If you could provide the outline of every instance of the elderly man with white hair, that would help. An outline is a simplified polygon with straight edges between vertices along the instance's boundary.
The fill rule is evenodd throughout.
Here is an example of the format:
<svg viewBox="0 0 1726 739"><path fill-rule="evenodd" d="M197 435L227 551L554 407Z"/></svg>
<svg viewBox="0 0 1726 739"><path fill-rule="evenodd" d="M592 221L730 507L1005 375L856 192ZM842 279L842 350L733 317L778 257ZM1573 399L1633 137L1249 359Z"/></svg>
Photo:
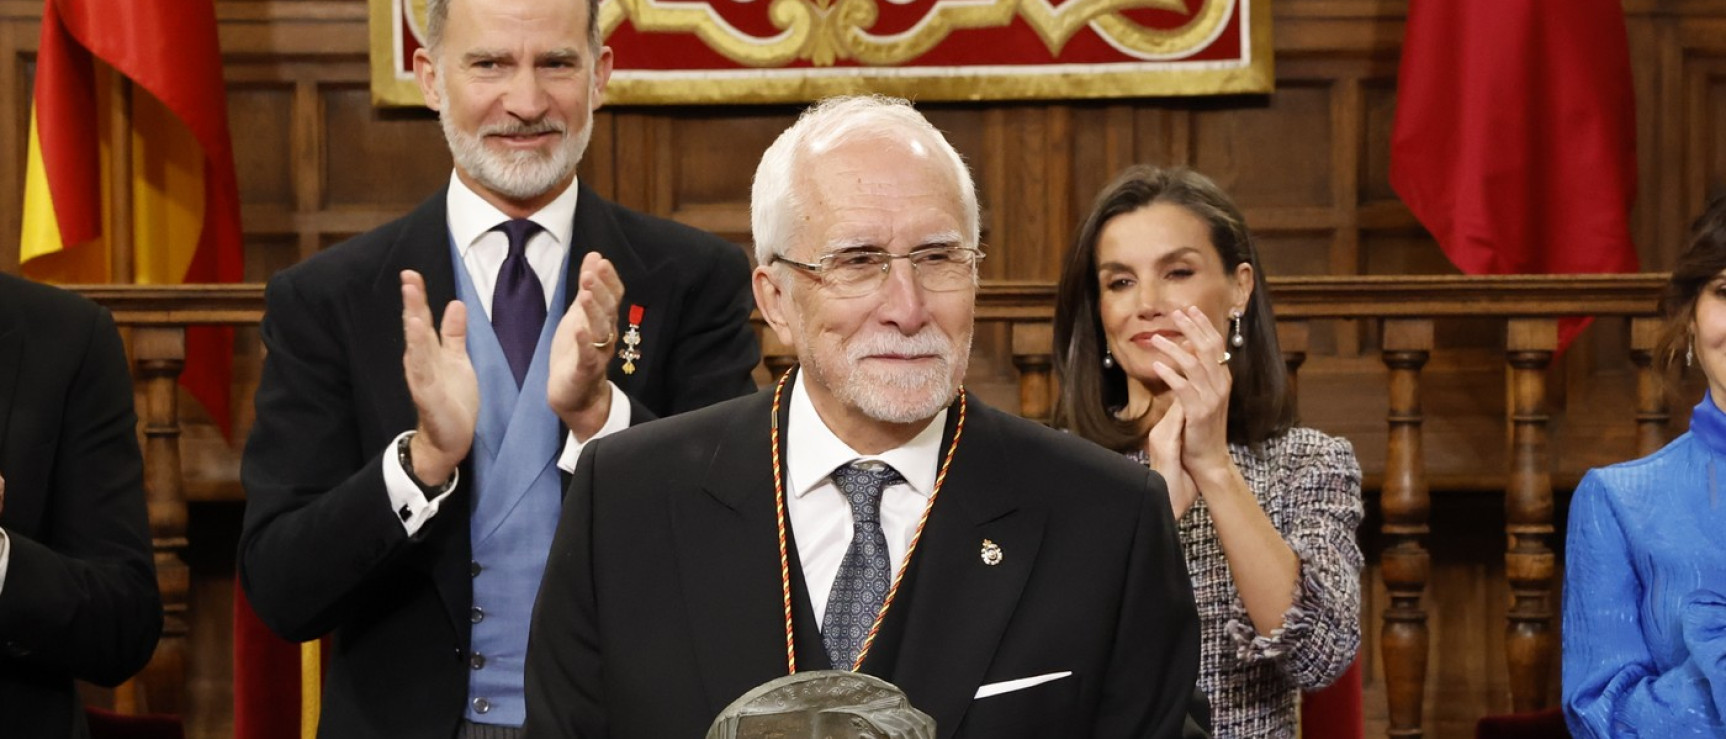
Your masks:
<svg viewBox="0 0 1726 739"><path fill-rule="evenodd" d="M939 737L1179 737L1197 667L1197 620L1162 479L1089 444L986 406L962 388L971 343L980 251L976 197L969 170L941 133L902 100L857 96L826 101L810 109L768 149L756 173L751 209L758 261L753 280L757 306L772 331L797 352L799 367L763 392L598 440L585 449L565 504L535 612L527 665L528 735L536 737L699 737L721 708L756 685L797 670L854 669L898 684L917 708L935 717Z"/></svg>

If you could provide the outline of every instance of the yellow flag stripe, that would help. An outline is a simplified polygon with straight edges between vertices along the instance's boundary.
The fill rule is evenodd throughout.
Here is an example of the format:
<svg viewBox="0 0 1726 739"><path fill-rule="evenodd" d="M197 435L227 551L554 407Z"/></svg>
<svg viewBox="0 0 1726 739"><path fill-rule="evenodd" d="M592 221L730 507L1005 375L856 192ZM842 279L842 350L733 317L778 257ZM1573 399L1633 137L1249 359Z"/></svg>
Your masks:
<svg viewBox="0 0 1726 739"><path fill-rule="evenodd" d="M204 223L205 207L204 153L191 131L166 106L140 87L133 87L132 145L134 280L137 284L181 284L196 252Z"/></svg>
<svg viewBox="0 0 1726 739"><path fill-rule="evenodd" d="M301 643L301 703L300 732L302 739L316 739L321 699L321 640L312 640Z"/></svg>
<svg viewBox="0 0 1726 739"><path fill-rule="evenodd" d="M39 137L35 111L32 105L28 137L26 175L21 238L20 263L26 263L38 257L61 251L63 247L58 223L55 215Z"/></svg>

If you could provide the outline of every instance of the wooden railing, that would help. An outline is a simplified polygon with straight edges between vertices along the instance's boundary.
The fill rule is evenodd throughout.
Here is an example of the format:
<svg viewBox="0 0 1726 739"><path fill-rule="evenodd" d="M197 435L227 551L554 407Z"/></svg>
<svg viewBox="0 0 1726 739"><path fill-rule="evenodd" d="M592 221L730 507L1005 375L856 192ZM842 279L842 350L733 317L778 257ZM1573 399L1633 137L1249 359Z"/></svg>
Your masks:
<svg viewBox="0 0 1726 739"><path fill-rule="evenodd" d="M1653 312L1664 275L1533 277L1362 277L1281 279L1271 283L1284 359L1295 376L1308 358L1310 325L1321 320L1352 319L1373 325L1388 387L1387 445L1382 467L1380 572L1388 598L1379 629L1390 737L1421 737L1429 651L1428 614L1422 599L1433 568L1427 546L1431 494L1423 446L1422 371L1435 350L1435 325L1451 318L1484 317L1505 321L1504 363L1507 379L1509 464L1503 475L1508 547L1503 558L1511 595L1505 645L1513 709L1526 711L1546 705L1557 647L1553 622L1556 567L1552 464L1547 443L1550 420L1546 404L1549 369L1557 349L1561 316L1614 316L1628 318L1630 357L1637 373L1635 415L1639 453L1647 454L1664 443L1670 413L1651 352L1659 324ZM150 711L177 712L184 706L187 635L188 576L185 561L187 510L179 447L181 428L175 384L184 362L184 326L198 324L255 325L263 313L261 285L210 287L92 287L79 290L111 309L120 325L128 329L141 397L149 510L167 619L161 647L140 681ZM1042 420L1049 416L1055 391L1050 358L1053 286L1046 284L987 284L978 300L978 324L1006 324L1022 416ZM776 373L795 360L767 331L763 343L766 368Z"/></svg>

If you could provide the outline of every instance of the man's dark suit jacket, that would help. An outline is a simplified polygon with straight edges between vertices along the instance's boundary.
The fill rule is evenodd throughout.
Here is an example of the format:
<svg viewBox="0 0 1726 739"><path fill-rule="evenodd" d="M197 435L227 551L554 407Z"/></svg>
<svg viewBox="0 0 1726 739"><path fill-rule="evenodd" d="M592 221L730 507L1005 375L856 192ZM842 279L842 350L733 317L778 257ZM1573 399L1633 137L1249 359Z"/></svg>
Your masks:
<svg viewBox="0 0 1726 739"><path fill-rule="evenodd" d="M408 537L386 494L380 461L395 436L416 426L416 412L403 375L400 271L413 268L425 276L430 303L437 318L456 291L443 191L407 216L331 249L277 275L269 284L262 336L268 351L256 400L256 421L244 455L242 477L248 500L238 557L245 594L265 624L290 641L335 635L326 678L319 734L328 737L452 737L466 702L471 598L470 551L471 465L463 463L459 487L412 539ZM641 354L634 373L625 375L614 357L609 378L632 397L632 424L748 393L760 350L749 325L748 260L739 248L704 232L627 210L582 187L578 197L567 280L572 301L579 264L587 251L598 251L614 264L626 289L617 331L624 336L628 304L643 305ZM469 320L485 320L486 311L473 307Z"/></svg>
<svg viewBox="0 0 1726 739"><path fill-rule="evenodd" d="M141 669L150 659L162 630L163 614L154 571L131 382L123 346L108 311L74 294L0 273L0 474L7 490L0 522L10 540L10 560L0 596L0 736L45 739L88 735L73 679L115 686Z"/></svg>
<svg viewBox="0 0 1726 739"><path fill-rule="evenodd" d="M899 595L862 670L901 686L913 705L935 718L940 737L1179 737L1197 672L1198 634L1194 602L1165 488L1157 475L1095 445L995 410L972 398L961 441ZM771 390L609 437L585 448L568 496L536 608L527 664L528 736L654 739L702 736L715 715L749 689L786 673L784 620L769 433ZM791 542L790 549L799 670L828 667ZM1029 688L973 701L979 686L1065 671L1073 675ZM981 558L985 538L999 545L1004 558L992 567ZM951 440L958 413L949 411L946 437Z"/></svg>

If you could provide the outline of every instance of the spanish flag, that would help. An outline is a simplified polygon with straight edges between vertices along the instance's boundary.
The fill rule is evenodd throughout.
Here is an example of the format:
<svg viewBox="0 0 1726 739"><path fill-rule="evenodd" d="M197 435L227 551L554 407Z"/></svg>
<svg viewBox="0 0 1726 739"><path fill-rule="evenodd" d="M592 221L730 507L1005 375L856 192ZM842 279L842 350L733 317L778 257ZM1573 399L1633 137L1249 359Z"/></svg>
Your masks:
<svg viewBox="0 0 1726 739"><path fill-rule="evenodd" d="M121 282L160 285L241 281L243 253L237 190L213 0L45 0L28 146L20 257L26 276L50 282L83 284ZM224 432L229 433L229 389L232 359L232 328L194 327L188 330L186 364L180 380ZM132 274L114 274L112 248L127 240L111 233L114 195L108 186L116 166L128 172ZM109 149L111 87L131 83L129 160L116 162Z"/></svg>

